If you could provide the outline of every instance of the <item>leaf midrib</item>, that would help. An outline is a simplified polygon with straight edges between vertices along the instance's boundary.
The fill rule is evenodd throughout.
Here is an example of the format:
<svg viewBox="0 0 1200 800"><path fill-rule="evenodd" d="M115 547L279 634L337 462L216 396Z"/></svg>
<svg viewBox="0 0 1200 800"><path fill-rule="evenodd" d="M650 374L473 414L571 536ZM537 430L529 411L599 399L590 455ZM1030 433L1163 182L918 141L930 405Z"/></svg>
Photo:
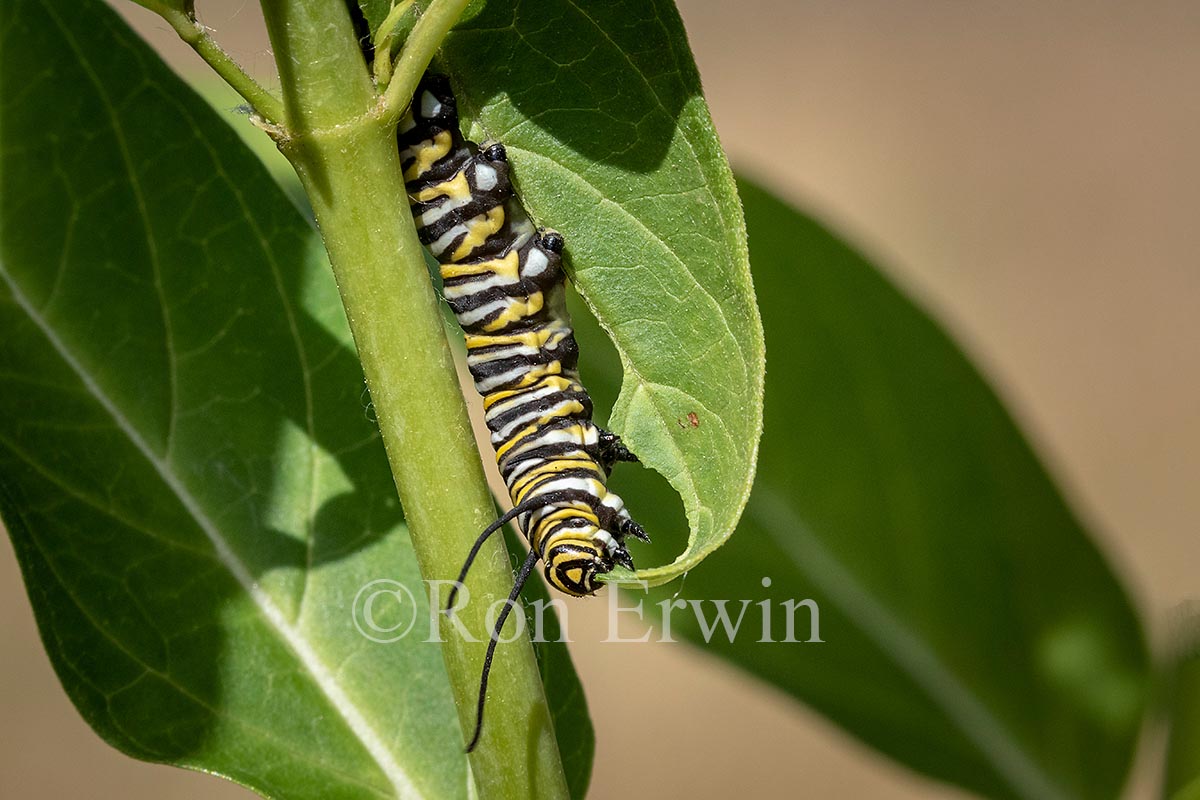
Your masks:
<svg viewBox="0 0 1200 800"><path fill-rule="evenodd" d="M79 599L57 568L40 540L35 536L29 534L28 539L44 560L47 569L57 581L64 594L104 640L142 668L143 674L127 685L116 690L114 694L126 690L147 675L157 678L169 685L187 699L216 716L223 717L244 730L260 737L299 759L339 776L349 785L357 786L373 794L386 797L378 788L367 783L359 776L347 772L340 766L295 749L293 744L279 737L270 729L239 716L227 713L192 691L173 677L150 664L124 642L115 636L96 618L87 604ZM86 675L78 671L68 658L62 661L82 682L91 684ZM124 735L152 753L154 749L139 741L133 732L125 730ZM32 530L20 508L14 511L22 521L21 525L27 530ZM43 472L44 477L57 483L56 476ZM160 538L158 534L140 528L140 532ZM93 508L112 514L112 509ZM27 461L34 469L39 469L38 465ZM64 490L70 492L70 488L58 483ZM121 728L115 719L113 725ZM100 690L96 685L92 684L93 689ZM169 542L174 547L179 543ZM236 781L233 776L224 776Z"/></svg>
<svg viewBox="0 0 1200 800"><path fill-rule="evenodd" d="M215 524L173 470L171 464L158 456L143 435L101 387L41 313L30 301L4 264L0 262L0 276L7 285L15 303L38 329L58 355L156 472L211 543L218 559L252 601L269 627L273 629L378 767L399 798L422 798L413 781L357 706L350 699L301 631L289 623L281 610L258 584ZM122 137L119 117L102 81L94 72L85 52L79 47L72 30L48 2L41 4L58 27L96 90L108 113L132 182L153 263L156 290L165 314L156 249L146 216L146 207ZM295 336L295 321L289 313L289 323ZM309 412L311 426L311 396L306 396ZM172 363L172 393L174 389L174 367ZM171 439L168 431L168 454Z"/></svg>
<svg viewBox="0 0 1200 800"><path fill-rule="evenodd" d="M29 300L4 264L0 262L0 277L7 286L15 303L41 333L62 360L81 382L89 394L113 420L117 427L150 465L212 545L217 558L251 600L269 626L294 655L311 679L394 788L398 798L423 798L414 783L357 706L350 699L302 632L288 623L284 614L254 579L248 568L235 553L219 528L209 517L169 464L156 455L145 439Z"/></svg>
<svg viewBox="0 0 1200 800"><path fill-rule="evenodd" d="M891 612L816 535L776 490L760 484L748 509L749 514L792 560L796 567L814 585L821 589L863 632L900 671L912 679L975 747L1018 796L1043 800L1067 800L1073 796L1059 787L986 706L942 661L906 623Z"/></svg>

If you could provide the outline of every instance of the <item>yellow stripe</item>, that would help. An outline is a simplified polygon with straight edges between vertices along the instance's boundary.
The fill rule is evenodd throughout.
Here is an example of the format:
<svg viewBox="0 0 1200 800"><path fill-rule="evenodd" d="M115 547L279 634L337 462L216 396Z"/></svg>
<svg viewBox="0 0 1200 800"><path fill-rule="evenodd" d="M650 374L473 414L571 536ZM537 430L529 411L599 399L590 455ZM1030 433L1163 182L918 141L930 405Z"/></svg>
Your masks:
<svg viewBox="0 0 1200 800"><path fill-rule="evenodd" d="M517 432L499 447L496 451L497 460L501 459L510 450L524 437L529 435L537 431L537 426L530 425Z"/></svg>
<svg viewBox="0 0 1200 800"><path fill-rule="evenodd" d="M443 197L461 201L471 196L470 188L465 173L460 171L448 180L442 182L426 188L410 196L411 200L418 202L428 202Z"/></svg>
<svg viewBox="0 0 1200 800"><path fill-rule="evenodd" d="M591 482L583 491L594 496L600 497L606 492L606 488L602 478L598 477L575 476L580 480ZM513 498L514 504L520 504L531 491L527 486L524 491L518 494L513 494Z"/></svg>
<svg viewBox="0 0 1200 800"><path fill-rule="evenodd" d="M466 222L467 232L460 244L448 260L452 262L457 262L469 257L473 251L504 226L505 220L505 213L502 206L497 206L471 219Z"/></svg>
<svg viewBox="0 0 1200 800"><path fill-rule="evenodd" d="M539 445L540 439L534 439L514 450L515 445L524 437L538 430L538 426L530 425L518 432L498 448L496 452L498 461L502 459L511 451L516 455ZM587 437L581 424L574 424L557 430L568 435L568 440L582 444Z"/></svg>
<svg viewBox="0 0 1200 800"><path fill-rule="evenodd" d="M597 516L589 509L573 506L568 508L558 509L546 515L540 521L541 524L563 520L576 517L583 518L599 528L599 522Z"/></svg>
<svg viewBox="0 0 1200 800"><path fill-rule="evenodd" d="M542 292L536 292L523 301L515 298L502 312L499 317L484 326L484 331L501 331L509 325L532 316L541 311L544 305L544 297Z"/></svg>
<svg viewBox="0 0 1200 800"><path fill-rule="evenodd" d="M441 274L444 279L491 274L497 274L514 281L519 280L519 253L514 250L501 258L475 263L461 265L447 264L441 266ZM467 337L469 348L471 337Z"/></svg>
<svg viewBox="0 0 1200 800"><path fill-rule="evenodd" d="M573 518L583 518L599 529L599 520L591 510L582 505L572 505L563 508L559 508L541 518L538 523L533 539L537 542L536 549L543 554L547 551L545 545L549 544L546 532L556 523ZM574 538L564 531L553 539L559 539ZM579 501L570 501L574 503Z"/></svg>
<svg viewBox="0 0 1200 800"><path fill-rule="evenodd" d="M528 371L520 380L515 388L526 388L534 385L546 375L561 374L561 364L557 361L545 364L541 364L530 367Z"/></svg>
<svg viewBox="0 0 1200 800"><path fill-rule="evenodd" d="M603 550L603 545L599 542L592 539L582 538L579 530L569 528L560 530L553 534L548 533L552 525L545 519L539 522L533 538L537 540L539 553L544 554L562 543L567 542L575 546L587 548L598 554ZM565 518L575 517L590 518L589 522L599 529L599 523L591 513L580 509L572 508L566 510ZM574 560L575 554L567 557Z"/></svg>
<svg viewBox="0 0 1200 800"><path fill-rule="evenodd" d="M415 162L404 172L403 176L406 182L414 180L427 171L438 161L443 158L450 152L452 145L452 138L449 131L441 131L435 135L433 139L418 143L414 148L416 156Z"/></svg>
<svg viewBox="0 0 1200 800"><path fill-rule="evenodd" d="M499 447L496 451L498 461L505 457L523 438L537 432L539 426L529 425L517 432ZM559 429L559 431L568 434L568 441L584 442L585 434L581 425L575 424ZM535 438L529 442L523 444L520 448L516 448L515 453L520 453L538 445L540 440Z"/></svg>
<svg viewBox="0 0 1200 800"><path fill-rule="evenodd" d="M582 388L568 379L557 375L544 377L539 386L499 391L488 394L484 399L484 409L487 410L497 403L542 388L550 387L558 391L565 391L573 389L578 390ZM511 337L475 337L467 336L468 342L473 338L482 339L502 339ZM468 344L469 350L472 345ZM481 347L486 345L475 345ZM496 340L497 344L502 343Z"/></svg>
<svg viewBox="0 0 1200 800"><path fill-rule="evenodd" d="M553 328L548 326L518 334L476 335L468 334L465 338L468 349L500 345L522 345L535 348L539 350L544 348L550 336L555 332Z"/></svg>
<svg viewBox="0 0 1200 800"><path fill-rule="evenodd" d="M546 461L522 475L509 489L515 504L519 504L527 493L531 485L536 483L545 478L552 477L570 469L582 469L590 471L594 474L595 479L603 479L600 467L593 460L586 458L568 459L564 458Z"/></svg>
<svg viewBox="0 0 1200 800"><path fill-rule="evenodd" d="M564 418L583 413L584 409L583 405L577 401L573 400L566 404L551 409L539 419L539 425L544 426L556 419Z"/></svg>

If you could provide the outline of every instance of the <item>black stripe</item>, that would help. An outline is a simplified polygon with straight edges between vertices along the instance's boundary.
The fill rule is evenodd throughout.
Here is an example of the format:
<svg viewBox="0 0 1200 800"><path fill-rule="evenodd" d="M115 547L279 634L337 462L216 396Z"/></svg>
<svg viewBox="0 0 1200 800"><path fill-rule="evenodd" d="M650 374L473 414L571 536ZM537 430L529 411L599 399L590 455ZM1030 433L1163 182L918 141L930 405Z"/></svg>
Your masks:
<svg viewBox="0 0 1200 800"><path fill-rule="evenodd" d="M574 442L559 442L545 445L506 459L502 470L506 475L512 472L519 466L530 460L546 460L569 457L575 457L570 454L579 453L581 457L587 457L589 448Z"/></svg>
<svg viewBox="0 0 1200 800"><path fill-rule="evenodd" d="M469 364L469 368L477 384L485 379L492 378L505 373L513 369L522 368L527 372L534 367L549 365L561 362L556 351L541 349L534 354L520 354L500 359L495 359L480 363Z"/></svg>
<svg viewBox="0 0 1200 800"><path fill-rule="evenodd" d="M486 424L491 432L497 432L520 417L533 412L543 413L565 401L575 400L583 405L587 417L577 414L568 415L576 421L582 421L590 419L591 402L586 392L581 390L565 390L554 392L544 397L517 403L514 407L487 420Z"/></svg>
<svg viewBox="0 0 1200 800"><path fill-rule="evenodd" d="M456 313L460 313L476 309L501 299L524 300L541 291L527 281L519 280L515 282L481 289L468 294L447 299ZM474 278L472 282L481 282L489 278L491 274L485 274ZM448 285L461 287L463 283L449 283Z"/></svg>
<svg viewBox="0 0 1200 800"><path fill-rule="evenodd" d="M578 467L547 474L540 477L530 485L522 485L523 496L527 499L534 497L540 497L542 493L537 490L545 484L561 479L578 477L595 479L603 482L603 472L598 467L594 470ZM526 479L527 473L521 476L520 480ZM555 490L559 492L568 490Z"/></svg>

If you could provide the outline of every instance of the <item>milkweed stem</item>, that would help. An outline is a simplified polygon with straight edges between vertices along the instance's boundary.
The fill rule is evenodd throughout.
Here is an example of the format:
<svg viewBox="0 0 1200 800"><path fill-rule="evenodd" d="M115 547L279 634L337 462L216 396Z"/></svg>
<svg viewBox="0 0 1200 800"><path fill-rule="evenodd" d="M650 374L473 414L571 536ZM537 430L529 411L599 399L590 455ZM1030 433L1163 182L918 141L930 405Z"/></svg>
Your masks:
<svg viewBox="0 0 1200 800"><path fill-rule="evenodd" d="M159 14L196 53L230 86L242 96L267 123L278 123L283 117L283 103L255 80L227 53L219 45L204 26L198 22L190 11L183 11L160 2L140 2L143 6Z"/></svg>
<svg viewBox="0 0 1200 800"><path fill-rule="evenodd" d="M381 113L380 98L364 61L343 0L261 0L279 70L285 106L278 144L297 170L317 218L364 371L421 572L427 580L452 580L477 533L494 519L494 507L471 430L438 303L411 216L400 167L395 124L409 98L393 101L395 114ZM566 782L536 659L528 636L506 643L491 679L490 723L469 759L480 796L510 800L567 798ZM482 550L470 584L473 600L457 613L474 640L445 631L441 650L466 741L476 722L479 678L489 641L487 617L490 604L509 595L513 574L502 541L495 540ZM412 92L440 39L460 14L466 0L434 0L409 37L387 92Z"/></svg>
<svg viewBox="0 0 1200 800"><path fill-rule="evenodd" d="M433 0L416 23L392 69L392 77L385 91L383 103L385 116L394 123L403 114L416 88L418 82L444 38L462 14L470 0Z"/></svg>

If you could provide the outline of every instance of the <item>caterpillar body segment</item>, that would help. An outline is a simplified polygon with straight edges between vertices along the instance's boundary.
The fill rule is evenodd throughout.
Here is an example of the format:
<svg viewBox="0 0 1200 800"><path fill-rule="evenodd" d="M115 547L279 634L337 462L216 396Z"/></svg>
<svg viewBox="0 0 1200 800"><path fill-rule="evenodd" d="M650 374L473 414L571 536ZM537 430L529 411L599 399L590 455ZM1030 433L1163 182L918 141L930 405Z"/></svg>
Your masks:
<svg viewBox="0 0 1200 800"><path fill-rule="evenodd" d="M513 508L481 533L467 557L447 607L452 610L457 589L486 538L514 518L531 548L489 642L481 679L476 731L466 750L472 751L480 736L488 676L499 634L525 580L540 559L550 585L572 596L592 595L603 585L599 578L619 564L633 570L634 563L625 543L627 536L649 540L617 495L607 489L607 479L616 462L637 460L616 435L598 428L592 421L593 404L577 373L578 349L565 303L565 274L562 267L563 237L554 231L537 229L514 193L506 152L500 143L473 144L460 133L455 99L445 76L425 74L398 129L401 165L419 237L440 264L444 296L465 334L468 367L484 405L486 422Z"/></svg>
<svg viewBox="0 0 1200 800"><path fill-rule="evenodd" d="M477 146L460 135L455 98L444 75L425 75L398 132L402 167L419 236L440 264L446 298L466 336L468 366L485 406L487 423L500 469L518 513L516 521L545 567L546 578L560 591L577 596L592 594L603 584L597 578L617 564L633 565L624 541L627 535L644 536L617 496L607 490L606 481L616 460L636 460L615 436L592 424L592 403L577 374L578 348L565 306L565 275L560 261L565 242L557 232L537 230L514 194L505 149L499 142Z"/></svg>

